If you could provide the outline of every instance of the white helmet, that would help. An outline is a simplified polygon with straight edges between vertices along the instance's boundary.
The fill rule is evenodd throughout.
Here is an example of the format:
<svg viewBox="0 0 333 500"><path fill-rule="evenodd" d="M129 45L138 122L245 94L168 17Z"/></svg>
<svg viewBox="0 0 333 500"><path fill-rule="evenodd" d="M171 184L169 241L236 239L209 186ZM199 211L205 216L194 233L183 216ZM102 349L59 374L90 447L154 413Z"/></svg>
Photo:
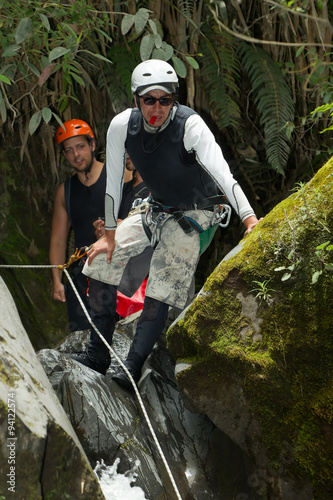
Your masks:
<svg viewBox="0 0 333 500"><path fill-rule="evenodd" d="M168 93L177 93L178 87L178 77L173 67L168 63L162 60L154 59L147 60L139 64L134 70L132 74L131 85L132 94L142 95L152 90L162 90Z"/></svg>

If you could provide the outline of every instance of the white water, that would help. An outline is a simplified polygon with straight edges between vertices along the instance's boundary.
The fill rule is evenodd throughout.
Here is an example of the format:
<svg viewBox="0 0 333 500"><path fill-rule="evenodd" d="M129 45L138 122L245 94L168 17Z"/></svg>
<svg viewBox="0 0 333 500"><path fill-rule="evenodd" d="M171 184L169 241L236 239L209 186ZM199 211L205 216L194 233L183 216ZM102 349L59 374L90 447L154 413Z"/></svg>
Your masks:
<svg viewBox="0 0 333 500"><path fill-rule="evenodd" d="M131 486L135 481L137 476L136 472L139 462L135 463L132 469L123 474L119 474L117 470L120 460L118 457L112 466L106 466L103 460L98 461L94 471L98 479L106 500L124 500L125 497L128 500L147 500L143 490L137 486Z"/></svg>

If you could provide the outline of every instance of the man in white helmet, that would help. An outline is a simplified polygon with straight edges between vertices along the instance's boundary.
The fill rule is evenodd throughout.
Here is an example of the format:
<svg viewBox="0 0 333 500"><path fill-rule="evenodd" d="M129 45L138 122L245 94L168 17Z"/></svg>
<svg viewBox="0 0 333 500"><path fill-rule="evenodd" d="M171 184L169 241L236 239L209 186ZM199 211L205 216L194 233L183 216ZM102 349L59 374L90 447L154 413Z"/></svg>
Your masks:
<svg viewBox="0 0 333 500"><path fill-rule="evenodd" d="M178 78L172 66L165 61L149 60L138 65L132 73L132 89L136 107L120 113L111 122L107 136L107 184L105 202L105 239L96 243L88 253L88 260L83 271L94 283L95 294L99 293L105 300L91 317L107 341L111 343L113 330L105 328L114 308L104 298L115 294L106 292L116 286L129 297L149 272L144 306L125 365L137 383L140 379L142 367L164 327L169 306L184 308L188 301L191 285L199 259L202 236L227 215L227 207L218 220L215 208L223 202L223 195L217 196L218 189L223 194L240 217L248 232L259 222L242 190L233 177L213 134L198 114L175 101L178 88ZM130 216L117 227L117 217L121 199L124 157L127 153L128 153L151 193L150 203L146 214ZM85 358L79 360L84 364L102 373L106 371L108 350L97 334L93 331ZM118 383L130 389L131 384L124 370L120 370L113 378Z"/></svg>

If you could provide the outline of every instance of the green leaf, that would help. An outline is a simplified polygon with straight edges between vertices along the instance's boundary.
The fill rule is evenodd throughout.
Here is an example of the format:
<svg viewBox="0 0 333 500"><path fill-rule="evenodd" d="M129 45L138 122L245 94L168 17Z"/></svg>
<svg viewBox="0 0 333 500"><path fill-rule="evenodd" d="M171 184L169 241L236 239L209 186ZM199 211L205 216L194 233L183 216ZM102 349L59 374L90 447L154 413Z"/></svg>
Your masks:
<svg viewBox="0 0 333 500"><path fill-rule="evenodd" d="M46 124L47 123L48 123L52 117L52 112L49 108L45 107L43 107L42 112L42 116Z"/></svg>
<svg viewBox="0 0 333 500"><path fill-rule="evenodd" d="M296 53L296 57L297 57L301 54L305 47L306 46L303 46L299 47Z"/></svg>
<svg viewBox="0 0 333 500"><path fill-rule="evenodd" d="M28 61L26 61L24 62L27 67L39 78L40 76L40 72L33 64Z"/></svg>
<svg viewBox="0 0 333 500"><path fill-rule="evenodd" d="M189 64L195 69L199 69L199 65L197 61L192 57L190 56L186 56L186 59Z"/></svg>
<svg viewBox="0 0 333 500"><path fill-rule="evenodd" d="M15 56L17 55L17 51L22 47L19 45L13 44L9 46L3 51L2 57L10 57Z"/></svg>
<svg viewBox="0 0 333 500"><path fill-rule="evenodd" d="M59 125L63 127L65 131L65 128L63 123L59 116L53 112L52 113L53 117L58 121Z"/></svg>
<svg viewBox="0 0 333 500"><path fill-rule="evenodd" d="M331 262L330 264L326 264L325 266L325 270L333 271L333 265Z"/></svg>
<svg viewBox="0 0 333 500"><path fill-rule="evenodd" d="M173 47L165 42L163 42L161 48L155 48L152 55L152 58L167 61L173 56L173 51L174 53Z"/></svg>
<svg viewBox="0 0 333 500"><path fill-rule="evenodd" d="M5 123L7 118L7 112L5 103L3 99L1 89L0 92L0 111L2 122Z"/></svg>
<svg viewBox="0 0 333 500"><path fill-rule="evenodd" d="M44 14L40 13L39 16L41 20L43 25L49 33L50 29L50 24L48 19Z"/></svg>
<svg viewBox="0 0 333 500"><path fill-rule="evenodd" d="M113 42L113 39L104 31L98 28L95 28L96 32L100 33L103 37L107 39L108 41Z"/></svg>
<svg viewBox="0 0 333 500"><path fill-rule="evenodd" d="M291 277L291 273L286 273L282 276L281 281L285 281L289 279Z"/></svg>
<svg viewBox="0 0 333 500"><path fill-rule="evenodd" d="M329 246L330 241L328 241L316 247L317 251L318 250L324 249L328 244Z"/></svg>
<svg viewBox="0 0 333 500"><path fill-rule="evenodd" d="M68 49L64 47L57 47L51 51L49 55L49 62L51 62L56 59L60 57L69 52L69 49Z"/></svg>
<svg viewBox="0 0 333 500"><path fill-rule="evenodd" d="M144 36L141 41L140 48L140 56L142 61L145 61L149 59L151 54L154 47L154 39L155 35L151 34Z"/></svg>
<svg viewBox="0 0 333 500"><path fill-rule="evenodd" d="M135 21L134 15L130 14L126 14L123 18L121 24L121 31L122 35L126 35L129 31L133 25Z"/></svg>
<svg viewBox="0 0 333 500"><path fill-rule="evenodd" d="M163 41L160 35L160 34L157 33L153 35L153 37L154 43L156 48L158 48L162 47Z"/></svg>
<svg viewBox="0 0 333 500"><path fill-rule="evenodd" d="M175 56L173 57L172 58L173 64L176 72L180 77L185 78L187 73L186 67L182 60Z"/></svg>
<svg viewBox="0 0 333 500"><path fill-rule="evenodd" d="M104 56L98 53L94 53L88 50L83 50L79 52L84 52L89 54L106 62L110 64L113 64L111 60Z"/></svg>
<svg viewBox="0 0 333 500"><path fill-rule="evenodd" d="M148 22L150 27L153 32L153 34L158 34L158 29L156 24L154 20L149 19Z"/></svg>
<svg viewBox="0 0 333 500"><path fill-rule="evenodd" d="M140 8L135 15L135 30L137 34L141 33L145 27L149 18L149 12L148 10L144 8Z"/></svg>
<svg viewBox="0 0 333 500"><path fill-rule="evenodd" d="M312 284L314 284L318 281L319 277L322 273L322 271L316 271L312 276Z"/></svg>
<svg viewBox="0 0 333 500"><path fill-rule="evenodd" d="M0 81L1 81L7 84L11 85L11 82L9 78L5 76L0 74Z"/></svg>
<svg viewBox="0 0 333 500"><path fill-rule="evenodd" d="M40 124L42 116L42 112L41 111L37 111L37 112L33 114L29 122L29 131L32 136L34 132L35 132Z"/></svg>
<svg viewBox="0 0 333 500"><path fill-rule="evenodd" d="M32 24L32 22L31 18L23 18L18 25L15 35L15 42L18 44L22 43L26 38L30 32Z"/></svg>
<svg viewBox="0 0 333 500"><path fill-rule="evenodd" d="M82 86L85 87L85 83L83 79L78 75L74 72L72 72L70 73L73 78Z"/></svg>

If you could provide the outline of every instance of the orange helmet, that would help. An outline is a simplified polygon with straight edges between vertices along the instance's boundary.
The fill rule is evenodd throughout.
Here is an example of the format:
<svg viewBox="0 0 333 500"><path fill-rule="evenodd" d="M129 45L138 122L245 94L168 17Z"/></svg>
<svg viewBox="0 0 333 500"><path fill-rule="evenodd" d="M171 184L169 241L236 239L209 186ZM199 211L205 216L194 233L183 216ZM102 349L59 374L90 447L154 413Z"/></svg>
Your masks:
<svg viewBox="0 0 333 500"><path fill-rule="evenodd" d="M91 139L95 139L95 137L90 126L85 121L78 119L74 119L64 122L65 131L63 126L59 126L59 127L56 133L56 141L58 146L59 144L61 149L61 143L65 140L75 136L79 136L84 135L90 137Z"/></svg>

